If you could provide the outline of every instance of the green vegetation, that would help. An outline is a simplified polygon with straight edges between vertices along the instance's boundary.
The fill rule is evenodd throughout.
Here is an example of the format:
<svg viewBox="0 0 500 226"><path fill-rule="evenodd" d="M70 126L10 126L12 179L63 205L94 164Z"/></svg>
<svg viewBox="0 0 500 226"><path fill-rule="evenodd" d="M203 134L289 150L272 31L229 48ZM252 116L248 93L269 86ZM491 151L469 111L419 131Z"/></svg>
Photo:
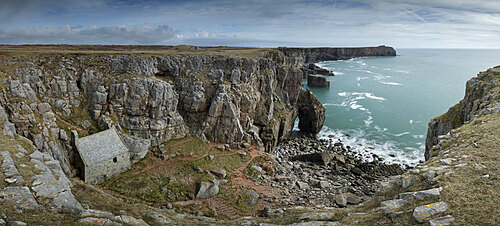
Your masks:
<svg viewBox="0 0 500 226"><path fill-rule="evenodd" d="M165 151L164 155L169 156L174 153L177 156L165 160L161 160L152 154L148 154L145 158L134 165L130 170L100 186L109 186L109 189L113 191L129 197L152 203L163 203L182 200L188 200L195 194L196 184L202 181L212 181L212 177L203 171L209 171L216 167L226 170L229 174L236 169L249 160L249 156L241 155L233 151L222 151L205 142L195 137L186 137L179 139L171 140L164 143L161 147Z"/></svg>

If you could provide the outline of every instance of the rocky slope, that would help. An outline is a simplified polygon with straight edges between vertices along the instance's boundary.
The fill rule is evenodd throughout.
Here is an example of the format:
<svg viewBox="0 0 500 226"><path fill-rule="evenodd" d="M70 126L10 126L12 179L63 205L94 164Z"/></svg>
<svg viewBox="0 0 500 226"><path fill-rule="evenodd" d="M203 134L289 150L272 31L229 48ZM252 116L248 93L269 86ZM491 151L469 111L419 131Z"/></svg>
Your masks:
<svg viewBox="0 0 500 226"><path fill-rule="evenodd" d="M439 148L438 141L439 136L445 135L453 129L460 127L465 123L471 121L480 116L500 112L500 108L498 106L500 99L500 89L498 85L500 81L500 67L497 66L479 74L475 77L469 80L466 85L466 92L464 98L457 104L449 109L448 112L431 120L429 123L426 141L426 146L425 157L427 161L433 154L433 150Z"/></svg>

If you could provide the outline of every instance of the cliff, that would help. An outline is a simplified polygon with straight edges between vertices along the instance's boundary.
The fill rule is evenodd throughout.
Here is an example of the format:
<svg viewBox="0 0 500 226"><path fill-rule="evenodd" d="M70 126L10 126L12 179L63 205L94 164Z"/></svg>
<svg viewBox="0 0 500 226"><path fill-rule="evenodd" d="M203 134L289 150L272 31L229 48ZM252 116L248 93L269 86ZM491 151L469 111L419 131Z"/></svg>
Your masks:
<svg viewBox="0 0 500 226"><path fill-rule="evenodd" d="M61 162L63 170L69 175L78 173L71 172L76 153L71 143L71 131L78 132L81 137L116 125L126 143L131 150L131 156L139 156L134 161L144 156L150 146L157 146L166 141L192 134L206 140L228 144L235 147L252 145L263 146L269 151L292 130L296 118L299 117L301 131L319 133L324 122L324 108L313 94L301 88L303 71L299 68L307 63L323 60L334 60L362 56L376 56L395 55L395 51L389 47L359 48L290 48L268 49L218 47L203 48L187 46L168 47L112 46L3 46L0 51L2 87L0 100L18 133L32 140L38 150L48 152Z"/></svg>
<svg viewBox="0 0 500 226"><path fill-rule="evenodd" d="M497 66L479 74L467 82L465 96L459 103L452 107L445 113L433 119L429 122L426 143L425 157L427 161L433 154L433 150L438 149L439 145L438 139L440 136L448 134L451 130L459 127L468 122L472 121L481 116L500 112L499 102L500 100L500 90L499 86L500 82L500 66Z"/></svg>
<svg viewBox="0 0 500 226"><path fill-rule="evenodd" d="M322 61L343 60L357 57L376 56L396 56L396 51L391 47L385 46L381 45L383 46L373 47L347 48L329 48L325 47L321 48L290 48L282 47L278 49L286 55L289 58L305 64L316 63Z"/></svg>

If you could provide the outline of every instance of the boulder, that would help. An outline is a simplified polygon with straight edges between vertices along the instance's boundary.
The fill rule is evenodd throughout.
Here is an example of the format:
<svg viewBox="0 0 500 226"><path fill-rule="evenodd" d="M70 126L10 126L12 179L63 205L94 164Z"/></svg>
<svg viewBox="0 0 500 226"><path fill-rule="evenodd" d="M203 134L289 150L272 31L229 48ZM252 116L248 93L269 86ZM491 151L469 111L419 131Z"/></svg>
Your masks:
<svg viewBox="0 0 500 226"><path fill-rule="evenodd" d="M197 189L196 198L201 199L209 198L214 196L218 194L219 190L219 188L216 184L208 182L200 182L197 187Z"/></svg>
<svg viewBox="0 0 500 226"><path fill-rule="evenodd" d="M334 156L335 155L331 152L329 151L325 151L323 152L319 152L308 154L298 155L291 158L292 161L296 161L309 162L315 163L323 165L327 165L333 160Z"/></svg>

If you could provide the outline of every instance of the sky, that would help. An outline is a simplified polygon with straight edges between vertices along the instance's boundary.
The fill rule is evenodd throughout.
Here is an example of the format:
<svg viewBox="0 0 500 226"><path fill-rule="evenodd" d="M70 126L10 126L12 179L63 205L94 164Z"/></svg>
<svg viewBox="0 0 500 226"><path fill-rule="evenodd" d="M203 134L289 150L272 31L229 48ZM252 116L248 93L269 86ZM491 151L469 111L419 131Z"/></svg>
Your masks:
<svg viewBox="0 0 500 226"><path fill-rule="evenodd" d="M272 0L178 0L142 0L0 0L0 44L100 44L149 45L175 45L184 44L206 46L239 46L262 47L295 46L311 47L315 46L336 47L389 45L398 48L500 48L500 0Z"/></svg>

